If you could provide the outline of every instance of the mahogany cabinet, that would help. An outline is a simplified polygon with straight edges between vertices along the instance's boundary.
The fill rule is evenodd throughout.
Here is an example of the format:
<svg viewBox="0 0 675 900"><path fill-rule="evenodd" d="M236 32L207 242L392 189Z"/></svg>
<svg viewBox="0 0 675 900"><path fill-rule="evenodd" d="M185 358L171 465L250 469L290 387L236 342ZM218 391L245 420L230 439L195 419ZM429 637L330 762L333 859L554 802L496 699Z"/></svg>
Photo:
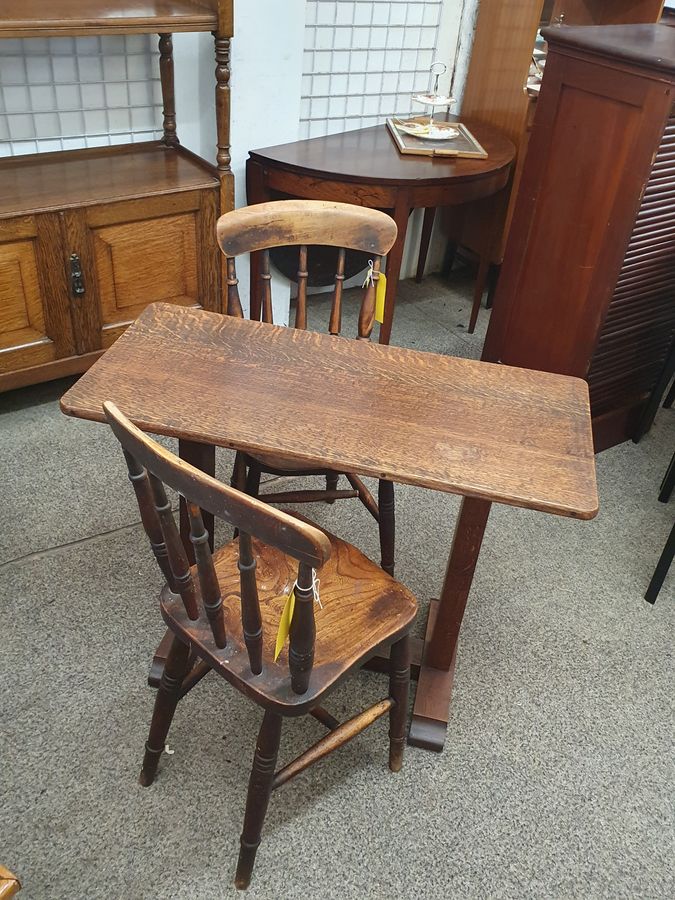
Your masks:
<svg viewBox="0 0 675 900"><path fill-rule="evenodd" d="M232 32L232 0L88 0L87 4L71 0L55 6L49 0L11 1L0 11L0 38L158 33L163 103L163 138L158 141L7 158L0 161L0 391L83 371L129 326L147 304L158 301L222 311L220 254L214 237L217 216L233 207L233 186L229 150L229 45ZM215 37L217 145L216 164L211 164L182 147L177 135L171 33L177 31L212 31Z"/></svg>
<svg viewBox="0 0 675 900"><path fill-rule="evenodd" d="M661 24L545 28L550 51L483 354L485 360L588 378L596 444L598 450L629 438L663 367L675 335L675 117L673 110L675 75L675 30Z"/></svg>
<svg viewBox="0 0 675 900"><path fill-rule="evenodd" d="M501 264L529 138L529 124L536 101L527 95L525 87L538 27L562 17L567 26L658 22L664 0L532 0L480 0L473 44L461 110L463 116L496 126L515 144L517 151L512 187L490 201L468 207L457 240L480 255L487 254L493 264Z"/></svg>

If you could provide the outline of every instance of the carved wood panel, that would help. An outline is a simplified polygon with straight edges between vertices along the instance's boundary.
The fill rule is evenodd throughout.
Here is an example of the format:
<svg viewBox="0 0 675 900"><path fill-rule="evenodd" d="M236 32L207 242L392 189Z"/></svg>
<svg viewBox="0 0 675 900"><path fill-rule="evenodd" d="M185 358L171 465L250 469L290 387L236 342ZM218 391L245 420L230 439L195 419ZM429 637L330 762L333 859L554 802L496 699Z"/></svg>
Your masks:
<svg viewBox="0 0 675 900"><path fill-rule="evenodd" d="M205 197L196 191L182 194L114 204L85 212L92 276L96 284L96 299L99 315L97 342L100 347L108 348L149 303L165 302L183 306L203 306L216 309L217 301L215 294L216 278L209 273L218 263L214 235L207 241L204 226L205 217L211 222Z"/></svg>
<svg viewBox="0 0 675 900"><path fill-rule="evenodd" d="M49 336L45 322L44 307L46 302L39 276L36 243L37 233L33 227L21 227L16 230L24 235L13 238L7 233L5 241L0 231L0 372L9 371L51 361L57 357L57 348Z"/></svg>
<svg viewBox="0 0 675 900"><path fill-rule="evenodd" d="M153 302L168 302L180 305L198 305L195 214L188 214L147 221L127 223L95 229L94 246L96 274L99 287L104 346L108 346L118 335L120 326L124 326L135 320L145 306ZM143 247L143 252L139 254L139 247Z"/></svg>

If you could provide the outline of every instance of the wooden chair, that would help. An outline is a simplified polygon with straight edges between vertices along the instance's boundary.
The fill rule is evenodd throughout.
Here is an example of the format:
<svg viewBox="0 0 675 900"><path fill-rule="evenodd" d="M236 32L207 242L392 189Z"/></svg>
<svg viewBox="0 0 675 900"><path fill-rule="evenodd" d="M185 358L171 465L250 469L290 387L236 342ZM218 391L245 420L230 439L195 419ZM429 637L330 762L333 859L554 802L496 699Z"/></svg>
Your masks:
<svg viewBox="0 0 675 900"><path fill-rule="evenodd" d="M7 900L14 895L21 889L21 885L17 877L4 867L5 866L0 865L0 900Z"/></svg>
<svg viewBox="0 0 675 900"><path fill-rule="evenodd" d="M654 605L675 556L675 522L660 556L645 595L645 600ZM660 486L658 500L663 503L668 503L675 487L675 454L673 454L668 468Z"/></svg>
<svg viewBox="0 0 675 900"><path fill-rule="evenodd" d="M410 667L408 637L416 612L416 601L409 591L351 545L321 531L307 520L276 509L218 481L186 463L143 434L111 403L104 403L105 416L121 444L140 509L141 518L166 583L159 597L162 617L174 636L157 694L140 779L145 787L153 782L178 700L205 674L213 670L264 709L251 775L235 883L240 888L248 887L271 792L356 735L385 713L389 714L389 765L393 772L401 768L405 737ZM320 705L326 695L353 670L387 646L390 650L389 691L384 699L341 725ZM327 726L331 733L275 773L283 717L310 714ZM191 569L165 491L165 484L179 492L187 502L196 563ZM207 511L238 529L238 537L211 554L201 511ZM296 595L288 647L273 661L277 627L292 584ZM316 578L320 579L320 597L315 597Z"/></svg>
<svg viewBox="0 0 675 900"><path fill-rule="evenodd" d="M273 324L270 263L270 248L299 245L297 281L298 290L294 324L296 328L307 329L307 245L318 245L338 248L334 288L328 330L333 336L341 333L346 249L365 251L372 259L372 282L363 292L359 311L357 340L369 341L374 322L376 289L382 257L390 250L396 238L397 228L392 218L379 211L342 203L301 200L288 200L254 205L229 212L220 218L217 225L218 241L226 258L227 278L227 310L230 315L244 317L239 295L235 259L238 255L250 253L251 296L260 291L263 322ZM359 476L320 468L312 469L270 456L239 454L235 466L235 481L238 465L247 468L246 493L258 497L261 474L290 475L323 475L326 479L326 490L303 490L291 492L266 493L260 496L265 502L284 504L323 501L331 503L339 499L359 498L378 523L381 549L381 566L392 576L394 571L395 516L393 482L379 480L377 503ZM339 475L344 473L352 490L338 490Z"/></svg>

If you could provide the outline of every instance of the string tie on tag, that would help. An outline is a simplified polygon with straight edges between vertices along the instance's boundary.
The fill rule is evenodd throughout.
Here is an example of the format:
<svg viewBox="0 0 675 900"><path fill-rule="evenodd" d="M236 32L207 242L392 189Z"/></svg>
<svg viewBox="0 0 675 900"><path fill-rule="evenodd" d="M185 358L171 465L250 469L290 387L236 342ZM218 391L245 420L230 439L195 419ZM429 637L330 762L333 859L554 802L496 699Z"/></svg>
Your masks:
<svg viewBox="0 0 675 900"><path fill-rule="evenodd" d="M275 663L289 635L295 607L295 592L298 586L296 579L287 597L279 624L275 645L274 659ZM317 577L316 570L312 567L312 589L314 602L318 603L319 607L323 609L320 599L319 591L320 579Z"/></svg>
<svg viewBox="0 0 675 900"><path fill-rule="evenodd" d="M320 580L317 576L316 571L313 567L312 572L312 586L314 597L314 601L318 604L320 609L323 609L320 599L319 590Z"/></svg>
<svg viewBox="0 0 675 900"><path fill-rule="evenodd" d="M363 288L369 287L373 281L373 272L374 264L373 260L368 260L368 270L364 281L362 285Z"/></svg>

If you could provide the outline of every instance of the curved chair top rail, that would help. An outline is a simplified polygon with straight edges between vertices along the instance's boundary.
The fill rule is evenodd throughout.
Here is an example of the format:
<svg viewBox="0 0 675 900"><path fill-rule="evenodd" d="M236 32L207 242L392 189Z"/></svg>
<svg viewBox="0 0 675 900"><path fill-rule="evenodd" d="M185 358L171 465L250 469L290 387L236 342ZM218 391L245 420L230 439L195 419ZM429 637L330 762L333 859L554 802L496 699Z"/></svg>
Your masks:
<svg viewBox="0 0 675 900"><path fill-rule="evenodd" d="M115 435L127 452L151 473L202 509L206 510L238 529L254 536L317 570L331 555L330 541L320 530L288 514L222 483L182 460L142 432L110 400L103 403L105 416Z"/></svg>
<svg viewBox="0 0 675 900"><path fill-rule="evenodd" d="M218 243L226 257L231 258L244 253L253 252L275 246L314 245L332 246L368 252L381 256L387 255L396 240L397 228L392 218L383 212L345 203L310 200L279 200L236 209L221 216L217 224Z"/></svg>

